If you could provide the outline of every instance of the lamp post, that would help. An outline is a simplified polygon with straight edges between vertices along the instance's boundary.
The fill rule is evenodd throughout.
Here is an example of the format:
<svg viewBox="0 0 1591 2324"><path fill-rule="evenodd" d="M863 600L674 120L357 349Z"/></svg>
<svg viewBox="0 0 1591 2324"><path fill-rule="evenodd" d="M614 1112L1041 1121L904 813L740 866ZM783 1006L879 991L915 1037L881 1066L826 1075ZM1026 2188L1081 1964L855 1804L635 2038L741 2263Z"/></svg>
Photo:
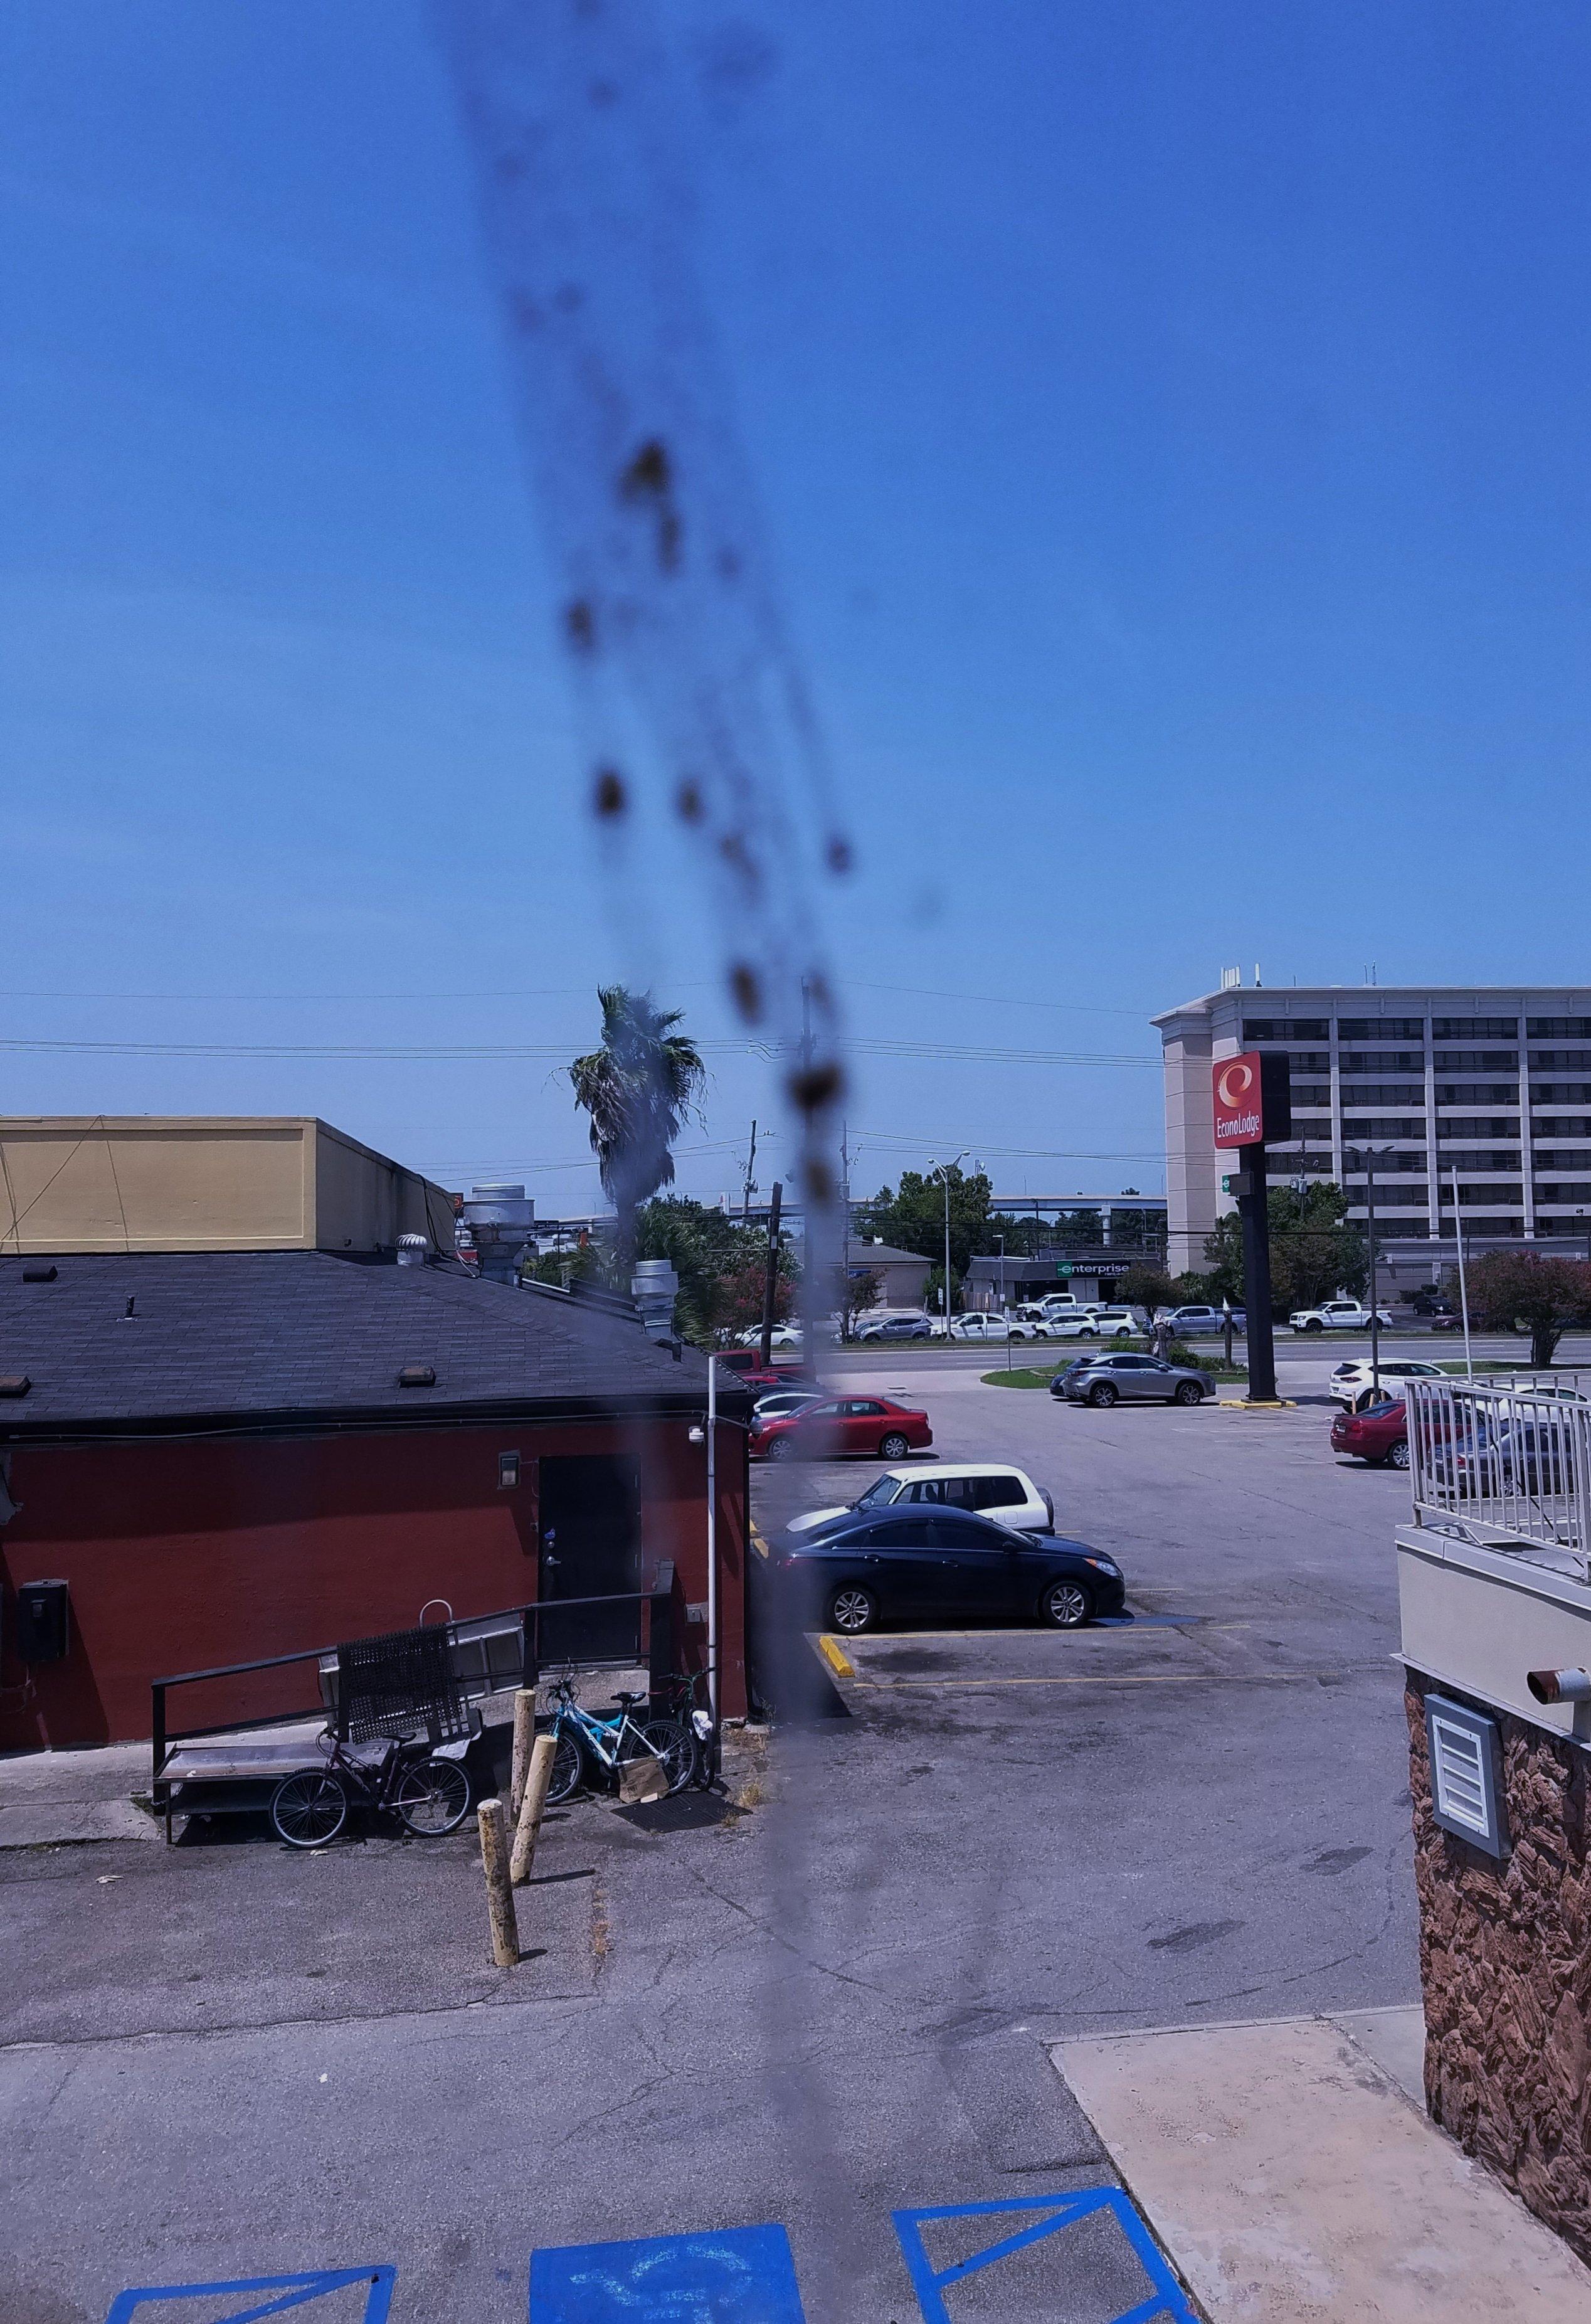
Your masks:
<svg viewBox="0 0 1591 2324"><path fill-rule="evenodd" d="M1372 1391L1376 1401L1380 1398L1378 1290L1375 1199L1374 1166L1378 1155L1391 1154L1393 1148L1359 1148L1355 1150L1365 1166L1366 1184L1366 1231L1371 1341Z"/></svg>
<svg viewBox="0 0 1591 2324"><path fill-rule="evenodd" d="M1012 1370L1011 1352L1012 1340L1006 1285L1006 1237L1002 1234L998 1237L999 1265L1000 1308L1007 1323L1007 1370Z"/></svg>
<svg viewBox="0 0 1591 2324"><path fill-rule="evenodd" d="M951 1340L951 1238L949 1172L965 1158L965 1148L943 1166L931 1158L930 1176L941 1175L943 1188L944 1208L943 1242L944 1253L943 1297L947 1349Z"/></svg>

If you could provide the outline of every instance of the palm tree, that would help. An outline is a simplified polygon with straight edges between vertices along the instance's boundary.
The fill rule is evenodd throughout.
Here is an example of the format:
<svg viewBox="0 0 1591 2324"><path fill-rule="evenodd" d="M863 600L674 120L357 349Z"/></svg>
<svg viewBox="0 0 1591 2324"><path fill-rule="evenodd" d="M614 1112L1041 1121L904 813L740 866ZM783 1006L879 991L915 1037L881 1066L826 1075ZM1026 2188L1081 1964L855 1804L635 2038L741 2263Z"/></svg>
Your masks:
<svg viewBox="0 0 1591 2324"><path fill-rule="evenodd" d="M676 1031L684 1012L658 1010L649 993L635 994L619 984L597 991L602 1012L602 1047L575 1060L568 1069L576 1107L588 1112L590 1144L597 1157L602 1182L619 1218L616 1256L621 1282L627 1278L634 1247L637 1210L654 1194L675 1181L672 1145L706 1077L704 1065L694 1042Z"/></svg>

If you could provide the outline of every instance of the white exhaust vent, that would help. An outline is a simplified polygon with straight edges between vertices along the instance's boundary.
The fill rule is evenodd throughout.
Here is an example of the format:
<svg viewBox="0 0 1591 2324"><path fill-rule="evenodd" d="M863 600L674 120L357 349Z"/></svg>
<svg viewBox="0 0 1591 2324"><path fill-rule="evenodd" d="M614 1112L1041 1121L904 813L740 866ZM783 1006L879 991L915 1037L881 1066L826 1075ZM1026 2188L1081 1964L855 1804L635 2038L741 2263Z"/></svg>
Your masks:
<svg viewBox="0 0 1591 2324"><path fill-rule="evenodd" d="M1506 1854L1508 1846L1500 1779L1500 1740L1495 1722L1469 1708L1435 1695L1427 1695L1425 1705L1434 1820L1441 1827L1496 1858Z"/></svg>

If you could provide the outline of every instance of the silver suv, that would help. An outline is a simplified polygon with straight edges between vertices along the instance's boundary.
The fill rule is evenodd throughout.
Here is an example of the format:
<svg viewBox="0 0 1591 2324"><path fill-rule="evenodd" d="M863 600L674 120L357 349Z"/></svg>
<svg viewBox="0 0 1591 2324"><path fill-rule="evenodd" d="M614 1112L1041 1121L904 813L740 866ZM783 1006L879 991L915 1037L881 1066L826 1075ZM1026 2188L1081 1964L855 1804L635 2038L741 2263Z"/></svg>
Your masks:
<svg viewBox="0 0 1591 2324"><path fill-rule="evenodd" d="M1123 1401L1158 1401L1194 1406L1216 1393L1214 1376L1200 1369L1174 1365L1156 1357L1143 1354L1100 1352L1082 1356L1053 1378L1050 1392L1053 1397L1104 1408Z"/></svg>

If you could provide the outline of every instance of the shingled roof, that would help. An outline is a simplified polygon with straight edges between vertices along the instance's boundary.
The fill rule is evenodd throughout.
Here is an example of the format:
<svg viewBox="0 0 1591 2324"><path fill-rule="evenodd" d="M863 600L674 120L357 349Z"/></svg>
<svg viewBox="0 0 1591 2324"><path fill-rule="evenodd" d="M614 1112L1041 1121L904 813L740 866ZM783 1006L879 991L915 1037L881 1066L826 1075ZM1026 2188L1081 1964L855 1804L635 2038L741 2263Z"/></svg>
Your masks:
<svg viewBox="0 0 1591 2324"><path fill-rule="evenodd" d="M481 1280L453 1266L371 1264L316 1251L93 1255L0 1259L0 1443L50 1434L161 1432L181 1425L232 1426L271 1421L449 1419L471 1410L588 1413L596 1409L678 1409L704 1401L705 1360L688 1348L679 1360L648 1339L638 1320L565 1297ZM415 1365L434 1370L434 1386L400 1386L400 1370ZM53 1280L24 1279L52 1266Z"/></svg>

